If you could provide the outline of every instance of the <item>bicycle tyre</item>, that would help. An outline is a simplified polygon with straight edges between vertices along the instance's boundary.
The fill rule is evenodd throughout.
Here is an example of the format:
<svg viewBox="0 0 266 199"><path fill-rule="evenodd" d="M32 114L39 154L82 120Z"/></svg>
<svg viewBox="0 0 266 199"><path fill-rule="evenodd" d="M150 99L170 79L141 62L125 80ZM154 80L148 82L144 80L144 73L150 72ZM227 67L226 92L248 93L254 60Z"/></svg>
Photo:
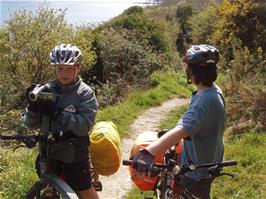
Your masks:
<svg viewBox="0 0 266 199"><path fill-rule="evenodd" d="M26 194L25 199L44 199L48 197L46 197L42 196L42 193L47 186L51 187L56 191L57 195L58 196L50 197L48 198L50 199L79 199L79 198L75 192L62 180L57 177L58 176L50 175L45 175L45 176L33 185Z"/></svg>

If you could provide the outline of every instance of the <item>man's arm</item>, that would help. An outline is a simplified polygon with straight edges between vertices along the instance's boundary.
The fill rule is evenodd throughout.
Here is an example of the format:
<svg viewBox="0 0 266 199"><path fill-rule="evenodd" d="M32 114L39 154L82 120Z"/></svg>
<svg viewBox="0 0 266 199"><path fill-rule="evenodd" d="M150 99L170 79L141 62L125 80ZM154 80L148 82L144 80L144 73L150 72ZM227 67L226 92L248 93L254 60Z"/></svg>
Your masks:
<svg viewBox="0 0 266 199"><path fill-rule="evenodd" d="M179 126L177 126L170 130L161 137L155 142L152 143L146 147L146 151L147 150L154 156L155 156L165 151L178 143L182 139L188 137L188 133L183 129Z"/></svg>
<svg viewBox="0 0 266 199"><path fill-rule="evenodd" d="M25 112L21 115L21 121L27 126L32 129L36 129L40 127L41 116L40 113L36 113L31 111L26 108Z"/></svg>
<svg viewBox="0 0 266 199"><path fill-rule="evenodd" d="M132 161L133 161L132 165L134 169L138 172L142 173L142 172L146 173L150 170L149 169L153 163L155 158L158 154L162 153L173 146L177 144L182 138L186 138L188 135L180 126L176 126L176 127L172 129L166 133L157 140L149 145L144 149L142 149L131 157Z"/></svg>
<svg viewBox="0 0 266 199"><path fill-rule="evenodd" d="M81 136L87 135L90 130L94 124L98 107L98 105L94 92L91 90L86 90L81 94L80 103L77 108L76 112L74 112L62 111L56 120L56 122L60 127L63 131L67 132L68 131L72 132L76 135Z"/></svg>

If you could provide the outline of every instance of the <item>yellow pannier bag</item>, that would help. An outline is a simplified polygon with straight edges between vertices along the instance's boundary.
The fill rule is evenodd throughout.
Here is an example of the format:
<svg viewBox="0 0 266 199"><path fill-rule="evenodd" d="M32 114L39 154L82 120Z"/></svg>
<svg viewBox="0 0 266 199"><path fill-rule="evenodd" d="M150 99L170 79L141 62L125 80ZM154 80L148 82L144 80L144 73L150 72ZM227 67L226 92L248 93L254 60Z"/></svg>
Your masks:
<svg viewBox="0 0 266 199"><path fill-rule="evenodd" d="M104 176L108 176L113 174L119 169L121 162L121 143L119 134L117 128L113 122L106 121L102 121L95 124L90 134L90 153L92 164L94 168L95 171L99 174Z"/></svg>

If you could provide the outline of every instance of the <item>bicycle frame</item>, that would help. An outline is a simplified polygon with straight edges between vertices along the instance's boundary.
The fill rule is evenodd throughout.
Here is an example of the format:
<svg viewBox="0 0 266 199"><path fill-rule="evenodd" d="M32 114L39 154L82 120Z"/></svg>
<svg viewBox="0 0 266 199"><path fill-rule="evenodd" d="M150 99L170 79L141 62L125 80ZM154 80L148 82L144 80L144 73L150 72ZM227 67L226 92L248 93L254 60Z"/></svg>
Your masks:
<svg viewBox="0 0 266 199"><path fill-rule="evenodd" d="M75 192L70 188L68 184L57 176L53 169L49 164L49 146L55 142L52 136L34 135L14 135L0 135L0 139L5 140L16 140L25 144L23 147L31 148L35 147L38 142L39 144L39 161L36 161L36 171L40 178L28 191L25 196L25 199L41 199L46 197L43 192L47 187L52 188L55 194L49 198L56 199L60 199L60 197L64 199L77 199L79 198ZM15 148L16 149L19 147Z"/></svg>
<svg viewBox="0 0 266 199"><path fill-rule="evenodd" d="M180 178L187 172L196 170L200 168L208 168L209 173L213 179L222 175L228 175L233 177L233 175L226 173L220 173L221 169L224 167L237 165L237 162L233 160L231 161L219 162L196 165L191 164L186 166L180 167L178 165L178 158L179 160L178 154L175 153L175 148L173 147L164 153L164 164L154 164L148 171L153 174L158 176L158 179L155 185L153 190L155 196L159 199L171 199L180 198L181 191L186 192L188 198L192 199L196 199L196 197L189 193L185 191L184 187L180 186ZM123 165L132 166L132 160L123 160Z"/></svg>
<svg viewBox="0 0 266 199"><path fill-rule="evenodd" d="M174 168L178 168L176 166L180 157L177 157L181 154L177 154L174 147L171 148L164 153L164 165L167 165L160 172L158 180L154 188L154 195L159 199L168 199L179 198L179 196L181 192L181 187L176 183L177 177L174 172Z"/></svg>

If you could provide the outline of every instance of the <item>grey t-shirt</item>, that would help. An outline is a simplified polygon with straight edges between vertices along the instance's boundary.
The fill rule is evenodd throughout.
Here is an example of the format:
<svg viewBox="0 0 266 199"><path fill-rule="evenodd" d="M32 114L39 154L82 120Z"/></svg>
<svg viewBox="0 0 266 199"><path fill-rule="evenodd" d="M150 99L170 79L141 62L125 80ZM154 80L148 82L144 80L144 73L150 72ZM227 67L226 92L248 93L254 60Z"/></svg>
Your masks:
<svg viewBox="0 0 266 199"><path fill-rule="evenodd" d="M186 165L191 161L195 164L210 163L224 160L223 159L224 149L223 137L225 120L226 120L225 103L220 88L216 86L216 85L201 92L196 92L192 95L191 102L187 110L179 121L177 125L184 129L189 135L190 140L185 140L183 144L183 149L181 155L181 165ZM200 169L193 172L189 172L184 175L196 181L200 180L208 175L207 169Z"/></svg>

